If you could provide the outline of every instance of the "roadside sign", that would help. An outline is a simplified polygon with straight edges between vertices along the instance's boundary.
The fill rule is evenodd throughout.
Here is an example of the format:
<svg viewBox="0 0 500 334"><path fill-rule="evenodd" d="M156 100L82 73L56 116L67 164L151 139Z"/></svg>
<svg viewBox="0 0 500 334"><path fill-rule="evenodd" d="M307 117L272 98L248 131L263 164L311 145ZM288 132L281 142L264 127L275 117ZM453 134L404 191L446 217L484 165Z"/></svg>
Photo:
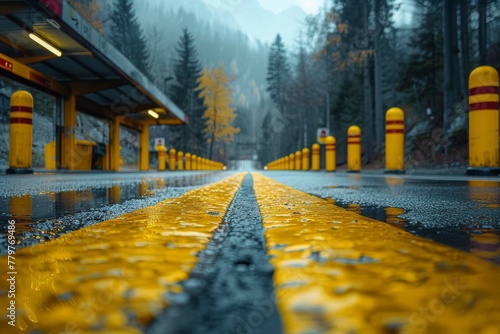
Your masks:
<svg viewBox="0 0 500 334"><path fill-rule="evenodd" d="M156 137L154 142L155 147L158 146L165 146L165 138L163 137Z"/></svg>
<svg viewBox="0 0 500 334"><path fill-rule="evenodd" d="M325 144L326 141L326 137L330 136L329 135L329 129L327 128L318 128L317 131L317 142L320 144Z"/></svg>

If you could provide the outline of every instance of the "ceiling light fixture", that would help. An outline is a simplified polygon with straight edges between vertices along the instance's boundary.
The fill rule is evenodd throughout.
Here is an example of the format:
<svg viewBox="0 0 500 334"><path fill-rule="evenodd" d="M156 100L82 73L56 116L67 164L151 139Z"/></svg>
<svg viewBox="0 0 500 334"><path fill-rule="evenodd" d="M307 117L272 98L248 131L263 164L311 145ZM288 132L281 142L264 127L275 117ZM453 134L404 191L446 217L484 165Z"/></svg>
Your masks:
<svg viewBox="0 0 500 334"><path fill-rule="evenodd" d="M159 117L159 114L154 111L150 109L149 111L148 109L148 114L155 118L156 119L160 118Z"/></svg>
<svg viewBox="0 0 500 334"><path fill-rule="evenodd" d="M62 56L62 52L50 44L39 37L33 33L28 33L29 37L34 41L57 56L58 57Z"/></svg>

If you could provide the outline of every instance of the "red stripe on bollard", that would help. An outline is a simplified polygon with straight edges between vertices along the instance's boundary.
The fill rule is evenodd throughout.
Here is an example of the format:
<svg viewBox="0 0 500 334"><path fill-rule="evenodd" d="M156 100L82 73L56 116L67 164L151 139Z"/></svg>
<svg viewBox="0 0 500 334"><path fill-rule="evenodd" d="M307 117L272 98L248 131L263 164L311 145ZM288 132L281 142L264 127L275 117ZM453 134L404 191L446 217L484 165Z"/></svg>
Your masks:
<svg viewBox="0 0 500 334"><path fill-rule="evenodd" d="M10 124L32 124L32 119L28 118L21 118L13 117L15 118L10 118Z"/></svg>
<svg viewBox="0 0 500 334"><path fill-rule="evenodd" d="M391 134L395 133L400 134L404 134L404 129L388 129L387 131L386 129L386 134Z"/></svg>
<svg viewBox="0 0 500 334"><path fill-rule="evenodd" d="M499 108L499 102L481 102L479 103L475 103L469 104L469 111L473 111L489 109L498 110Z"/></svg>
<svg viewBox="0 0 500 334"><path fill-rule="evenodd" d="M32 110L33 108L25 106L11 106L10 110L12 111L10 112L25 112L32 113Z"/></svg>
<svg viewBox="0 0 500 334"><path fill-rule="evenodd" d="M359 141L348 141L348 144L361 144L361 142Z"/></svg>
<svg viewBox="0 0 500 334"><path fill-rule="evenodd" d="M477 87L469 89L469 96L477 95L482 94L498 94L499 92L499 87L497 86L484 86L480 87Z"/></svg>
<svg viewBox="0 0 500 334"><path fill-rule="evenodd" d="M359 138L362 136L358 135L349 135L348 138Z"/></svg>
<svg viewBox="0 0 500 334"><path fill-rule="evenodd" d="M402 120L388 120L390 121L386 121L386 125L404 125L404 121Z"/></svg>

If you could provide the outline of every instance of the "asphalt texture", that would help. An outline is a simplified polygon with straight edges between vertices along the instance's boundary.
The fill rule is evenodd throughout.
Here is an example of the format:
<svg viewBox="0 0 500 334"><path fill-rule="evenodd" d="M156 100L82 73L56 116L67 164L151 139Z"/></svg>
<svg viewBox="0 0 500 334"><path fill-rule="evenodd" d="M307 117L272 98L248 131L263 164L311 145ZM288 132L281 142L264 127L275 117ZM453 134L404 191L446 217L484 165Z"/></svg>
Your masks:
<svg viewBox="0 0 500 334"><path fill-rule="evenodd" d="M401 213L393 224L414 234L469 252L471 251L471 236L486 233L500 235L500 178L485 178L458 176L407 175L395 176L371 173L350 174L345 172L327 173L323 172L307 173L288 171L270 171L263 174L289 186L319 197L330 200L336 204L375 219L386 221L388 208L400 209ZM498 257L495 262L500 263Z"/></svg>
<svg viewBox="0 0 500 334"><path fill-rule="evenodd" d="M95 224L144 207L150 206L169 198L177 197L194 188L217 181L230 175L226 172L178 172L174 174L166 172L134 173L81 173L18 175L0 175L0 218L4 223L9 219L16 219L19 247L25 247L53 239L72 231ZM5 230L8 224L1 224L0 229L0 254L5 254L7 250Z"/></svg>
<svg viewBox="0 0 500 334"><path fill-rule="evenodd" d="M244 334L267 334L282 333L281 322L275 302L273 283L273 267L269 262L263 232L262 221L255 197L251 176L247 175L227 212L222 224L205 250L199 254L199 261L188 279L182 283L183 292L166 296L170 304L169 308L155 320L147 332L151 334L161 333L174 334L188 333L219 334L231 333Z"/></svg>

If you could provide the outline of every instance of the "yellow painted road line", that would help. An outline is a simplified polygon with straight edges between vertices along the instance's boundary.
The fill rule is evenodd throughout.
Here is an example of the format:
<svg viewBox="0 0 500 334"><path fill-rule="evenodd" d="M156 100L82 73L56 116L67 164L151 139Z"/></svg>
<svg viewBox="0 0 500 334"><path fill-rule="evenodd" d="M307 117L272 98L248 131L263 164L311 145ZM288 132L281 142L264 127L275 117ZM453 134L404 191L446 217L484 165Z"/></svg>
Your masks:
<svg viewBox="0 0 500 334"><path fill-rule="evenodd" d="M73 232L49 242L18 250L16 255L15 298L9 298L7 292L10 288L5 278L0 281L1 321L2 333L17 333L21 330L36 330L41 333L140 333L141 326L147 325L157 313L167 306L164 294L170 291L179 292L181 288L177 282L186 279L198 260L197 255L206 245L221 222L229 205L239 188L246 173L239 173L217 182L188 192L181 197L169 199L153 206L144 208ZM17 328L6 325L9 301L15 299ZM1 262L3 271L7 266L7 257L3 256Z"/></svg>
<svg viewBox="0 0 500 334"><path fill-rule="evenodd" d="M254 187L264 226L267 245L275 271L274 281L279 309L282 316L286 333L480 333L487 334L500 333L500 268L466 253L416 236L386 224L337 207L326 201L286 186L259 174L253 173Z"/></svg>

